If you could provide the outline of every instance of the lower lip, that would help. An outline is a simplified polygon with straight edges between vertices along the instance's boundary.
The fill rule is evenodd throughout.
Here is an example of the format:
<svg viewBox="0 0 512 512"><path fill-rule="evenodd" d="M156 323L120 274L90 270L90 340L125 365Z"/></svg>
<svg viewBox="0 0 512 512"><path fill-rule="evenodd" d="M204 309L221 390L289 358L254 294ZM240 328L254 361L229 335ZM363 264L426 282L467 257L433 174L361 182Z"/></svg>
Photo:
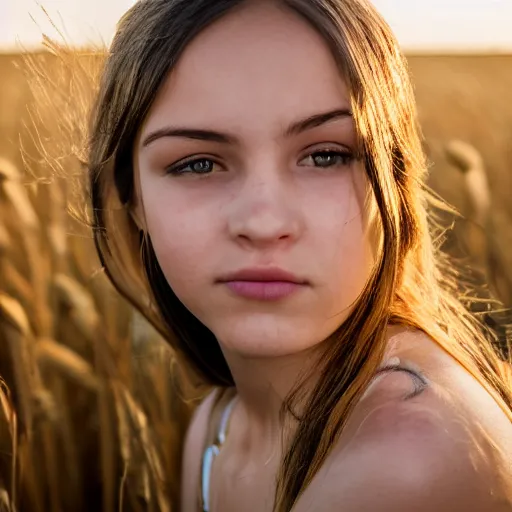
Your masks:
<svg viewBox="0 0 512 512"><path fill-rule="evenodd" d="M268 301L273 301L285 298L298 291L303 285L296 283L281 281L264 282L260 281L232 281L225 283L230 290L239 296L255 300Z"/></svg>

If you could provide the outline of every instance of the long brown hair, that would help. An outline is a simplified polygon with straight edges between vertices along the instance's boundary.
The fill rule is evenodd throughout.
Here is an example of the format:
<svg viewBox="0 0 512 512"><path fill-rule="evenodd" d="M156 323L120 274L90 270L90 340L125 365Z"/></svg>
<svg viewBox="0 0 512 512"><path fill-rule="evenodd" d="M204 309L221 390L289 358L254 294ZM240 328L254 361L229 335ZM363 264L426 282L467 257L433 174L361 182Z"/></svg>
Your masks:
<svg viewBox="0 0 512 512"><path fill-rule="evenodd" d="M275 510L289 511L320 467L340 433L352 409L377 369L385 350L385 328L392 323L423 330L479 380L512 419L512 390L510 375L495 349L492 336L457 297L457 276L434 243L436 226L433 209L442 205L424 187L426 168L417 122L416 109L406 63L389 28L367 0L284 0L279 2L302 17L318 30L329 46L350 89L352 106L365 166L377 211L381 237L380 249L374 271L349 318L339 327L320 362L319 379L298 422L298 427L283 460L277 484ZM89 165L95 241L102 263L112 282L164 335L185 365L201 382L226 388L235 384L215 336L184 307L167 283L154 253L149 235L140 232L130 215L134 191L132 152L136 135L158 91L189 42L202 30L244 1L240 0L141 0L122 18L105 64L91 127ZM298 395L293 393L287 405Z"/></svg>

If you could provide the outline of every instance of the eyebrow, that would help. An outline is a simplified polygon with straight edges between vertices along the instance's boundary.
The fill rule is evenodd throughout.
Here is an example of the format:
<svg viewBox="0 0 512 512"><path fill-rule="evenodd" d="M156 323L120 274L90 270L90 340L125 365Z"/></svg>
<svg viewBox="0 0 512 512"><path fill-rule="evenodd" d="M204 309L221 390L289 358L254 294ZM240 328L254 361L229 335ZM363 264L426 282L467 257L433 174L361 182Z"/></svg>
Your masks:
<svg viewBox="0 0 512 512"><path fill-rule="evenodd" d="M161 128L149 133L144 139L142 145L145 148L155 141L162 138L173 137L215 142L225 144L230 144L234 145L240 142L236 136L212 130L199 129L180 127L169 127ZM294 122L285 129L284 137L290 137L339 119L348 118L352 118L352 112L348 109L337 109L327 112L313 115L304 119Z"/></svg>

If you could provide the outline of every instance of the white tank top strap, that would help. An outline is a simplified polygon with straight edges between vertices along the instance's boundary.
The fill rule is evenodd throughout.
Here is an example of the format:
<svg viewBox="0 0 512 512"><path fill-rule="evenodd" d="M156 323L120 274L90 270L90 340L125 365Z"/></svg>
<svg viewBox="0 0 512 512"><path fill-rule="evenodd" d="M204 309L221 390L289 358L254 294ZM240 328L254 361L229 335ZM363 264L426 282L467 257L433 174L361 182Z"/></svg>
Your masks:
<svg viewBox="0 0 512 512"><path fill-rule="evenodd" d="M232 410L237 398L235 394L227 404L222 412L217 432L213 443L206 447L203 455L201 473L201 492L202 512L210 512L210 489L211 475L213 463L226 439L227 432Z"/></svg>

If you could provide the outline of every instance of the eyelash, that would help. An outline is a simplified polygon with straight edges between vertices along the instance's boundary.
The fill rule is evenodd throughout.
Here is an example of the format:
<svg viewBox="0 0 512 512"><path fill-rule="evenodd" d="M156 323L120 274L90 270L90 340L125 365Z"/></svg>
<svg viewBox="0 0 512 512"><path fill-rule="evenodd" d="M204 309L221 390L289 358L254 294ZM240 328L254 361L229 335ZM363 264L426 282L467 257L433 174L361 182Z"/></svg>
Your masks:
<svg viewBox="0 0 512 512"><path fill-rule="evenodd" d="M207 175L212 173L211 170L216 163L212 158L195 158L168 167L165 172L170 175L179 176L188 174L201 175ZM327 169L327 168L350 165L355 159L353 154L347 151L325 149L323 150L319 150L309 154L306 158L322 156L327 156L341 159L341 163L322 166L323 165L318 165L315 167ZM191 170L187 171L186 169L193 167L196 163L210 162L210 170L206 171L195 171Z"/></svg>

